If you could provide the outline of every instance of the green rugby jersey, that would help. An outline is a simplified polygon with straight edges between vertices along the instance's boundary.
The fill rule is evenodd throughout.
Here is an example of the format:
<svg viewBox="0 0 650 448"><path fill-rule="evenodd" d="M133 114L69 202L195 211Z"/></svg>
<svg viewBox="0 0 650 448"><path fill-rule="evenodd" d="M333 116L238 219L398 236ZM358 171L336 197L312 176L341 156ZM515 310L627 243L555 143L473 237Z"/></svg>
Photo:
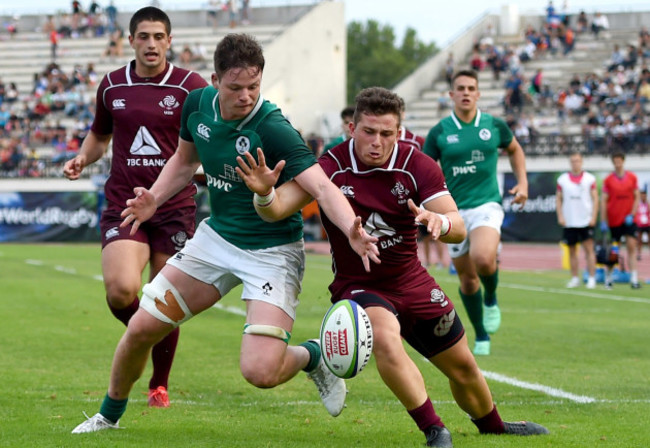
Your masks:
<svg viewBox="0 0 650 448"><path fill-rule="evenodd" d="M273 167L281 160L285 160L286 164L280 176L279 185L291 179L316 163L316 159L299 134L282 115L278 107L260 97L252 112L242 120L226 121L221 117L218 102L218 90L210 86L190 93L183 107L180 135L183 140L194 142L205 173L210 199L210 216L207 224L227 241L242 249L261 249L293 242L303 238L303 224L301 214L297 213L286 219L273 223L264 222L256 213L253 203L253 194L234 170L237 165L236 157L250 151L257 160L257 147L263 149L268 166Z"/></svg>
<svg viewBox="0 0 650 448"><path fill-rule="evenodd" d="M454 112L448 117L443 119L428 133L423 150L426 154L439 161L447 183L448 188L460 209L474 208L488 202L502 202L497 179L497 162L500 148L505 148L512 142L513 134L504 120L477 110L476 118L467 124L456 117Z"/></svg>

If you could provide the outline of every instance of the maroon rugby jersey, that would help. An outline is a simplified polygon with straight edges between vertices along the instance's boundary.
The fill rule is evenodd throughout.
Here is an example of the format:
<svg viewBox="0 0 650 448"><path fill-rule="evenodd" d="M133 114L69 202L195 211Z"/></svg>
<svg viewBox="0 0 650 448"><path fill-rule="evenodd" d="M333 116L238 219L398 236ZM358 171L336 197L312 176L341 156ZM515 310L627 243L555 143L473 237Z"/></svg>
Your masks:
<svg viewBox="0 0 650 448"><path fill-rule="evenodd" d="M425 142L425 138L421 136L415 134L406 128L407 127L402 126L400 130L399 140L404 142L409 143L417 147L417 149L422 150Z"/></svg>
<svg viewBox="0 0 650 448"><path fill-rule="evenodd" d="M379 245L381 264L371 263L371 273L365 272L361 259L351 248L347 237L321 212L321 217L332 248L335 279L330 288L335 301L349 286L392 289L408 284L409 289L431 279L420 263L417 253L417 228L414 216L408 208L406 200L411 199L418 205L449 193L441 170L436 162L410 144L400 142L384 166L375 168L366 166L354 155L353 139L337 146L321 157L319 163L334 184L339 187L350 203L356 215L361 217L366 232L379 238Z"/></svg>
<svg viewBox="0 0 650 448"><path fill-rule="evenodd" d="M97 112L91 129L95 134L102 135L113 134L112 162L110 176L105 185L105 189L108 206L120 210L124 208L128 199L133 197L133 188L139 186L148 188L154 183L167 160L175 153L178 143L182 106L189 92L207 85L204 79L196 73L167 64L166 69L160 74L152 78L139 78L135 72L135 60L130 64L107 74L99 85L97 93ZM159 208L159 212L192 204L196 188L190 182L186 187Z"/></svg>

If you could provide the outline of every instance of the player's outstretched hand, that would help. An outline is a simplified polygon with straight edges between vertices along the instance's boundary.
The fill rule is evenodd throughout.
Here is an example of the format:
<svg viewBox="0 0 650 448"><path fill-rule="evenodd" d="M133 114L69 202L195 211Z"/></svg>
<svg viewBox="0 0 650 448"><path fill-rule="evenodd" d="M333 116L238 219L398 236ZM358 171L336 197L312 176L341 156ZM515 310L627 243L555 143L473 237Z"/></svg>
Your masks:
<svg viewBox="0 0 650 448"><path fill-rule="evenodd" d="M261 196L267 195L270 191L272 187L276 184L280 174L286 163L284 160L279 161L272 171L266 164L265 157L261 148L257 148L258 161L256 161L250 152L244 153L245 160L240 156L236 157L239 167L235 167L235 170L245 183L248 188L255 193Z"/></svg>
<svg viewBox="0 0 650 448"><path fill-rule="evenodd" d="M349 233L349 242L354 251L362 258L363 264L366 272L370 272L370 259L375 263L380 264L379 251L376 245L378 238L368 235L363 228L361 223L361 219L358 215L354 221Z"/></svg>
<svg viewBox="0 0 650 448"><path fill-rule="evenodd" d="M121 217L125 219L120 225L121 229L132 223L132 227L130 233L131 235L135 234L141 224L151 218L155 213L157 208L156 200L154 196L148 189L141 187L135 187L134 189L135 197L126 201L127 206L121 213Z"/></svg>
<svg viewBox="0 0 650 448"><path fill-rule="evenodd" d="M433 240L440 238L442 223L442 218L436 213L416 206L413 200L409 199L407 202L408 207L415 217L415 222L426 227L428 232Z"/></svg>
<svg viewBox="0 0 650 448"><path fill-rule="evenodd" d="M63 171L64 176L70 180L77 180L80 176L85 166L86 162L85 156L81 155L78 155L73 158L69 160L64 164Z"/></svg>
<svg viewBox="0 0 650 448"><path fill-rule="evenodd" d="M528 187L520 184L518 184L508 191L510 194L514 195L513 203L519 204L522 209L524 205L528 198Z"/></svg>

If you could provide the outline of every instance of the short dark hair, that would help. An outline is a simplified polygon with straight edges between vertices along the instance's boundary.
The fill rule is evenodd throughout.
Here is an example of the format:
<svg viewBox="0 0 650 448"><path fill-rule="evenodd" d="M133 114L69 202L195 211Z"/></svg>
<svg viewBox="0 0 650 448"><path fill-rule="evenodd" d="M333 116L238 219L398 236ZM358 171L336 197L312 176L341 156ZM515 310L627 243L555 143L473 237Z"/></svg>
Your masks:
<svg viewBox="0 0 650 448"><path fill-rule="evenodd" d="M343 121L347 118L353 118L355 110L355 106L347 106L341 111L340 116Z"/></svg>
<svg viewBox="0 0 650 448"><path fill-rule="evenodd" d="M140 9L134 13L130 20L129 27L130 36L134 37L137 27L141 22L145 21L160 22L164 24L167 35L171 35L171 21L166 13L158 8L152 6L148 6Z"/></svg>
<svg viewBox="0 0 650 448"><path fill-rule="evenodd" d="M616 151L612 152L610 157L612 161L615 158L620 158L624 160L625 160L625 154L624 152L619 150L614 150Z"/></svg>
<svg viewBox="0 0 650 448"><path fill-rule="evenodd" d="M238 34L232 33L225 36L218 44L214 53L214 66L218 79L229 70L235 68L243 68L254 67L263 72L265 64L262 47L253 36L246 34Z"/></svg>
<svg viewBox="0 0 650 448"><path fill-rule="evenodd" d="M452 77L451 82L452 86L458 77L464 76L472 78L476 80L478 86L479 79L478 81L478 75L476 71L475 70L467 69L463 69L465 70L461 70L457 71Z"/></svg>
<svg viewBox="0 0 650 448"><path fill-rule="evenodd" d="M399 97L401 111L402 113L405 112L406 108L406 105L404 99L401 97Z"/></svg>
<svg viewBox="0 0 650 448"><path fill-rule="evenodd" d="M360 120L362 114L377 115L393 114L397 117L398 127L401 125L401 98L396 94L382 87L372 87L361 90L355 99L356 106L354 116L354 123L357 124Z"/></svg>

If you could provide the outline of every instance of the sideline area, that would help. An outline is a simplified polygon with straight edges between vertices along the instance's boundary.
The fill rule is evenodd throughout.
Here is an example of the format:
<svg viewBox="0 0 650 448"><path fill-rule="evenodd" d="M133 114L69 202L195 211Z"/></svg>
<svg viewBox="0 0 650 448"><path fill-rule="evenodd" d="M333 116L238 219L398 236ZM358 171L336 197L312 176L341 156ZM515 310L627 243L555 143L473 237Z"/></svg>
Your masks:
<svg viewBox="0 0 650 448"><path fill-rule="evenodd" d="M527 243L518 243L504 242L500 255L500 268L514 271L521 270L562 270L562 249L559 244ZM638 263L639 278L642 283L647 283L650 279L650 251L648 251L648 247L644 245L642 253L642 258ZM330 254L329 243L321 241L319 242L306 242L305 247L308 252L322 254ZM582 253L580 256L581 267L584 265ZM421 259L423 259L422 252L422 246L420 246L420 251Z"/></svg>

